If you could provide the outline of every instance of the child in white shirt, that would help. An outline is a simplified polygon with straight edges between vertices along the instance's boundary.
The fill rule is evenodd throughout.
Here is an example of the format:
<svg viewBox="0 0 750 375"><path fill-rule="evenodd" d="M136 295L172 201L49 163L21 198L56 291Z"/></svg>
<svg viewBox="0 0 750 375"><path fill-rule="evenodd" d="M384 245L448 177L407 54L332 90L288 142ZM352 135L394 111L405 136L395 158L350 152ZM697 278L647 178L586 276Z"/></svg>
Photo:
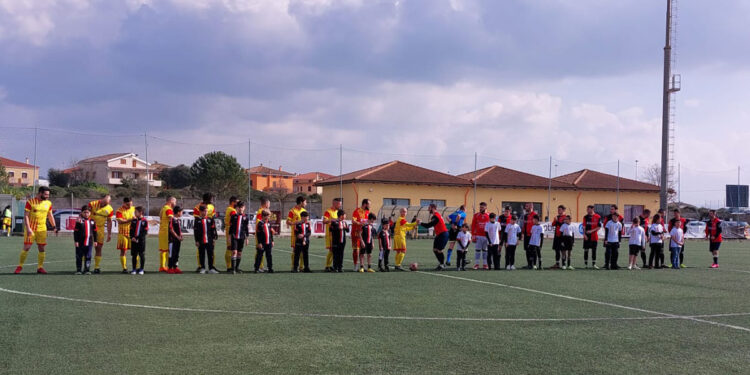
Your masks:
<svg viewBox="0 0 750 375"><path fill-rule="evenodd" d="M574 242L574 238L575 228L571 223L571 216L567 215L565 218L563 223L560 228L561 233L562 249L562 270L574 270L570 263L571 261L571 255Z"/></svg>
<svg viewBox="0 0 750 375"><path fill-rule="evenodd" d="M517 223L517 218L514 214L511 218L510 224L506 225L505 232L506 236L506 254L505 258L506 262L506 270L514 270L516 269L514 265L515 261L515 254L517 245L522 233L521 227Z"/></svg>
<svg viewBox="0 0 750 375"><path fill-rule="evenodd" d="M652 223L649 228L650 248L649 260L648 265L649 269L656 268L660 268L664 267L663 260L663 239L665 231L663 224L661 224L661 216L657 214L654 215Z"/></svg>
<svg viewBox="0 0 750 375"><path fill-rule="evenodd" d="M680 252L684 244L684 234L681 221L676 220L674 225L670 233L671 238L670 241L670 247L672 267L674 269L680 269L680 262L679 258Z"/></svg>
<svg viewBox="0 0 750 375"><path fill-rule="evenodd" d="M466 255L468 248L471 243L471 239L472 235L469 231L469 227L467 224L463 224L460 231L457 235L457 271L465 271L466 259Z"/></svg>
<svg viewBox="0 0 750 375"><path fill-rule="evenodd" d="M500 270L500 242L501 238L500 233L501 224L495 219L497 218L495 213L491 213L489 217L490 221L485 224L485 230L488 241L488 259L487 264L490 270L491 269Z"/></svg>
<svg viewBox="0 0 750 375"><path fill-rule="evenodd" d="M628 230L629 238L629 262L628 269L631 270L636 269L636 270L640 269L636 264L636 259L639 253L644 252L646 238L645 231L640 225L640 221L637 217L633 219L631 228Z"/></svg>
<svg viewBox="0 0 750 375"><path fill-rule="evenodd" d="M617 260L619 255L620 233L622 230L622 225L619 221L619 215L612 215L610 220L607 223L605 227L605 269L610 270L618 270Z"/></svg>
<svg viewBox="0 0 750 375"><path fill-rule="evenodd" d="M530 237L529 244L529 264L528 269L542 269L542 262L541 249L543 241L544 229L539 223L539 216L534 214L533 219L533 224Z"/></svg>

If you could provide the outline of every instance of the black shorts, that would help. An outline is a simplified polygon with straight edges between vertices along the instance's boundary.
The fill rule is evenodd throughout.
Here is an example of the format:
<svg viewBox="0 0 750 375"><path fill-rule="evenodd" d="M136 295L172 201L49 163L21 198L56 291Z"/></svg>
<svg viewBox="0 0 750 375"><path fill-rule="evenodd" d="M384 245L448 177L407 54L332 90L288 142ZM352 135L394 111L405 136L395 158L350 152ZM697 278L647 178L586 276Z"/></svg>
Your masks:
<svg viewBox="0 0 750 375"><path fill-rule="evenodd" d="M710 242L709 247L709 251L713 252L714 251L718 251L720 247L721 243L722 242Z"/></svg>
<svg viewBox="0 0 750 375"><path fill-rule="evenodd" d="M360 254L372 254L373 250L373 244L365 244L364 247L360 248Z"/></svg>
<svg viewBox="0 0 750 375"><path fill-rule="evenodd" d="M235 250L240 252L243 250L245 243L245 239L239 239L232 237L231 240L231 250Z"/></svg>
<svg viewBox="0 0 750 375"><path fill-rule="evenodd" d="M587 249L596 250L598 245L598 241L590 240L584 240L583 243L583 249Z"/></svg>
<svg viewBox="0 0 750 375"><path fill-rule="evenodd" d="M436 236L433 242L433 249L441 250L441 251L446 247L449 237L448 232L444 232Z"/></svg>
<svg viewBox="0 0 750 375"><path fill-rule="evenodd" d="M651 243L650 245L651 251L656 253L657 254L662 253L663 251L663 243Z"/></svg>
<svg viewBox="0 0 750 375"><path fill-rule="evenodd" d="M643 249L641 246L637 245L629 245L629 254L632 255L636 255L640 253Z"/></svg>
<svg viewBox="0 0 750 375"><path fill-rule="evenodd" d="M569 237L565 236L563 237L562 238L562 250L565 251L572 251L573 247L574 238L573 237Z"/></svg>
<svg viewBox="0 0 750 375"><path fill-rule="evenodd" d="M454 229L451 227L449 230L449 241L455 241L457 240L457 236L460 231L458 228Z"/></svg>

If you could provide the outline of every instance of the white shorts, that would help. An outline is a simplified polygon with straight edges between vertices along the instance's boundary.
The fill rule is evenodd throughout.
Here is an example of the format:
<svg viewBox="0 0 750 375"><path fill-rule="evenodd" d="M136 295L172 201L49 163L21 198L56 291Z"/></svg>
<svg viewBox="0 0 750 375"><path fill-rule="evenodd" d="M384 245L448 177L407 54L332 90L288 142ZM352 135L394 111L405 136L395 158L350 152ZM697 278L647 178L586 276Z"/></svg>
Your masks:
<svg viewBox="0 0 750 375"><path fill-rule="evenodd" d="M487 251L488 245L488 239L485 237L481 237L481 236L476 238L475 249L477 251Z"/></svg>

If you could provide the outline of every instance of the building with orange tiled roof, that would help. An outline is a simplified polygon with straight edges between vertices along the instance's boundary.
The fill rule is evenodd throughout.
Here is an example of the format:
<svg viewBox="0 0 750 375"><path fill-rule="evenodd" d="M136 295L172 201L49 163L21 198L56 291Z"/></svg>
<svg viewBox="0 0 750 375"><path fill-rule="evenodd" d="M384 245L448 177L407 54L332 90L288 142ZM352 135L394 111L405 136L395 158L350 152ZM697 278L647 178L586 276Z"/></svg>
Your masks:
<svg viewBox="0 0 750 375"><path fill-rule="evenodd" d="M261 165L246 169L250 179L251 187L256 190L265 191L270 191L274 190L278 191L289 192L293 192L293 181L295 174L290 172L284 171L280 165L278 170Z"/></svg>
<svg viewBox="0 0 750 375"><path fill-rule="evenodd" d="M585 214L587 205L594 205L598 211L608 212L610 204L618 204L623 215L628 219L647 208L655 212L659 202L659 187L645 183L590 170L585 170L552 179L498 166L492 166L455 176L398 161L387 163L329 178L316 183L321 187L324 205L335 197L343 197L345 210L352 211L364 197L371 200L371 210L377 213L382 206L420 206L435 203L439 205L455 207L465 205L467 212L471 213L474 206L483 201L487 203L491 212L500 212L504 206L511 206L514 212L519 214L526 202L532 202L543 218L556 216L558 205L564 205L574 221L580 221Z"/></svg>
<svg viewBox="0 0 750 375"><path fill-rule="evenodd" d="M8 176L8 183L12 186L32 186L35 180L38 180L39 176L39 167L30 164L28 159L24 162L16 161L8 158L0 157L0 163L5 169Z"/></svg>
<svg viewBox="0 0 750 375"><path fill-rule="evenodd" d="M293 192L298 193L304 193L309 195L314 194L322 194L322 187L316 185L317 182L333 177L332 175L321 172L310 172L308 173L300 174L293 178Z"/></svg>

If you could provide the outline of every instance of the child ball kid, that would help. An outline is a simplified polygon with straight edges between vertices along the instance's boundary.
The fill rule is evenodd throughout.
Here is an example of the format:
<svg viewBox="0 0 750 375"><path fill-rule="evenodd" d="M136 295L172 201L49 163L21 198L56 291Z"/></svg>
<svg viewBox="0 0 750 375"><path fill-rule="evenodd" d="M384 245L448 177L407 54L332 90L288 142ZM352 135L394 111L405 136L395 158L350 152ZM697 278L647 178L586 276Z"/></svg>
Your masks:
<svg viewBox="0 0 750 375"><path fill-rule="evenodd" d="M343 257L346 244L346 234L349 230L349 227L345 224L346 214L344 210L338 210L337 215L337 219L331 221L329 228L331 232L331 243L333 255L333 267L334 271L339 273L343 272Z"/></svg>
<svg viewBox="0 0 750 375"><path fill-rule="evenodd" d="M529 262L528 269L542 269L542 261L541 248L543 243L544 229L539 223L539 216L535 214L532 218L533 222L529 242L529 248L528 252Z"/></svg>
<svg viewBox="0 0 750 375"><path fill-rule="evenodd" d="M515 256L516 250L518 243L522 235L522 228L517 223L517 216L512 215L509 220L509 224L507 224L505 229L506 247L506 254L505 258L506 262L506 270L514 270L516 269L514 265L515 261Z"/></svg>
<svg viewBox="0 0 750 375"><path fill-rule="evenodd" d="M645 247L646 237L645 231L641 225L640 227L640 221L637 217L633 219L631 228L628 230L629 236L629 262L628 269L630 270L637 269L635 270L641 269L637 266L636 261L639 253L643 252Z"/></svg>
<svg viewBox="0 0 750 375"><path fill-rule="evenodd" d="M571 265L571 257L574 241L575 226L571 224L571 215L566 215L564 219L564 223L560 227L561 236L560 243L562 263L562 269L565 270L575 270Z"/></svg>
<svg viewBox="0 0 750 375"><path fill-rule="evenodd" d="M374 243L377 233L374 224L378 217L375 214L369 213L366 222L362 227L362 232L359 239L360 241L359 262L360 266L359 271L360 273L367 272L371 273L376 271L372 270L371 264L372 252L374 248ZM367 261L367 269L364 268L364 264L365 258Z"/></svg>
<svg viewBox="0 0 750 375"><path fill-rule="evenodd" d="M389 256L392 249L391 239L390 232L390 221L386 218L381 219L381 229L378 235L379 243L379 272L390 272L389 261Z"/></svg>
<svg viewBox="0 0 750 375"><path fill-rule="evenodd" d="M97 227L94 220L90 219L91 211L90 207L87 205L82 207L79 220L76 223L74 230L74 239L76 251L76 275L80 275L84 273L90 276L90 266L92 258L92 252L96 242Z"/></svg>
<svg viewBox="0 0 750 375"><path fill-rule="evenodd" d="M130 227L131 249L131 255L133 267L131 274L133 275L137 274L142 275L144 274L146 240L148 233L149 227L147 219L144 216L144 209L141 205L135 208L134 214L134 218L131 222ZM139 264L138 268L135 266Z"/></svg>
<svg viewBox="0 0 750 375"><path fill-rule="evenodd" d="M270 216L270 211L264 209L261 213L260 219L256 225L256 238L257 242L256 249L256 255L254 265L254 272L259 273L263 272L261 266L264 255L268 266L266 273L273 273L273 264L272 251L274 244L273 236L275 231L270 226L269 220Z"/></svg>
<svg viewBox="0 0 750 375"><path fill-rule="evenodd" d="M228 234L231 238L230 243L232 252L230 261L231 263L232 274L240 274L244 272L239 267L242 257L242 253L244 246L248 244L249 228L248 230L249 221L248 217L245 213L245 203L241 201L238 201L235 206L235 212L231 213L230 219L229 234Z"/></svg>
<svg viewBox="0 0 750 375"><path fill-rule="evenodd" d="M169 238L168 267L167 274L182 274L182 271L178 267L179 258L181 246L181 243L183 239L181 228L181 218L183 209L179 206L175 206L173 210L174 215L170 218L169 229Z"/></svg>
<svg viewBox="0 0 750 375"><path fill-rule="evenodd" d="M293 264L296 265L300 264L300 258L302 259L303 267L302 272L308 273L312 272L309 267L309 241L311 233L311 230L309 222L309 213L305 211L300 214L300 221L295 226L294 232L296 237L294 252ZM299 272L297 266L290 272L295 273Z"/></svg>
<svg viewBox="0 0 750 375"><path fill-rule="evenodd" d="M674 224L672 229L670 233L671 238L670 241L670 248L672 268L675 269L681 269L680 257L680 253L684 245L684 233L682 227L682 222L678 220Z"/></svg>
<svg viewBox="0 0 750 375"><path fill-rule="evenodd" d="M215 224L213 217L208 217L206 205L202 204L199 207L199 216L195 219L194 226L194 236L196 244L199 250L199 257L200 267L197 273L204 274L217 274L220 272L213 266L214 254L214 244L218 236Z"/></svg>
<svg viewBox="0 0 750 375"><path fill-rule="evenodd" d="M465 271L466 261L466 256L468 248L471 243L472 234L469 231L469 227L467 224L463 224L460 231L457 235L456 240L457 238L457 265L456 269L461 271Z"/></svg>

